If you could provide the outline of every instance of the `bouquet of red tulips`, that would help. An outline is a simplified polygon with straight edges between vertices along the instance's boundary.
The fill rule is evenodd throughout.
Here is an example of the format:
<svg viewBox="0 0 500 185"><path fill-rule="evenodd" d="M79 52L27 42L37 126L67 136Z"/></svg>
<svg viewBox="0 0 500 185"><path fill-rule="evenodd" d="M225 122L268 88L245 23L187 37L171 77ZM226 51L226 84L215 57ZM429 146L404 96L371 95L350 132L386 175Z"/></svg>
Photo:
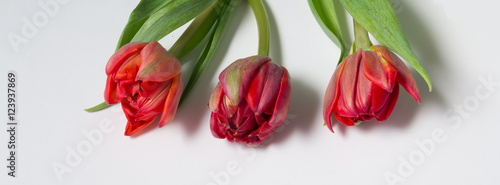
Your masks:
<svg viewBox="0 0 500 185"><path fill-rule="evenodd" d="M112 105L120 103L128 121L125 128L125 136L133 135L157 120L159 127L166 125L174 119L178 106L185 100L205 69L209 64L241 0L141 0L137 7L133 10L118 42L117 49L108 61L105 70L107 77L103 103L85 110L90 112L99 111ZM355 39L349 53L345 43L347 39L342 35L333 0L308 0L312 12L320 25L326 33L341 49L339 63L328 86L324 101L323 112L325 123L332 132L333 118L346 125L351 126L375 118L379 121L386 120L394 108L398 97L400 84L420 104L419 92L414 79L406 65L395 53L403 57L418 71L431 87L429 77L420 65L402 32L389 0L340 0L344 8L353 16ZM244 143L253 146L258 145L271 135L285 120L290 105L291 89L291 79L287 69L271 61L269 50L270 40L270 28L265 6L261 0L248 0L257 21L259 40L259 45L256 55L238 59L222 71L219 76L219 82L213 91L207 107L212 111L209 124L213 137ZM182 58L200 44L205 44L195 63L193 70L185 86L181 74L182 65L187 62ZM190 25L168 51L157 42L170 33L191 20ZM372 34L382 45L372 45L367 32Z"/></svg>

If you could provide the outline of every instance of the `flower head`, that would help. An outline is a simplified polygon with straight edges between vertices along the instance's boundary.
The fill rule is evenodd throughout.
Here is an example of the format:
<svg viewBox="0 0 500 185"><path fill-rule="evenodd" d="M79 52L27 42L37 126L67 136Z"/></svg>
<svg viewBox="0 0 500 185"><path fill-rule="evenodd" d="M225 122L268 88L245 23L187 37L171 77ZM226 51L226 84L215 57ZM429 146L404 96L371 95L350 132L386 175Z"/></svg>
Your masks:
<svg viewBox="0 0 500 185"><path fill-rule="evenodd" d="M375 118L379 121L383 121L388 118L395 106L399 93L399 84L420 104L420 96L417 86L413 77L406 65L393 53L383 46L376 45L371 47L368 51L359 50L345 58L341 64L337 67L334 74L331 79L326 92L324 101L323 114L325 122L329 129L333 132L331 123L334 116L340 122L348 126L352 126L361 121L367 121Z"/></svg>
<svg viewBox="0 0 500 185"><path fill-rule="evenodd" d="M219 138L226 138L230 141L244 142L249 145L258 145L272 134L275 129L284 122L289 108L290 102L291 87L290 78L286 68L273 63L269 57L265 56L253 56L235 61L222 72L219 77L220 81L217 85L212 94L209 105L212 112L211 117L210 126L213 136Z"/></svg>
<svg viewBox="0 0 500 185"><path fill-rule="evenodd" d="M129 136L144 128L151 123L162 113L159 123L159 128L169 123L175 115L183 87L182 79L180 74L181 70L181 65L176 57L172 55L166 50L155 40L149 43L141 42L133 42L125 45L113 54L109 60L106 67L107 81L104 97L107 104L115 104L121 101L123 110L126 115L128 122L126 128L125 135Z"/></svg>

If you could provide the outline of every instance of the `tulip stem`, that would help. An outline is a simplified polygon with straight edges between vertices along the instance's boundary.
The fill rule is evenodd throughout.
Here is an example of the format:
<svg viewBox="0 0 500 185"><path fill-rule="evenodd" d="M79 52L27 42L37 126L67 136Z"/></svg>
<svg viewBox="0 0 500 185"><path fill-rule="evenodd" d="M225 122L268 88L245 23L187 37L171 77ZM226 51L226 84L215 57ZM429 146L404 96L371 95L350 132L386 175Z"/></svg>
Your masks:
<svg viewBox="0 0 500 185"><path fill-rule="evenodd" d="M171 54L179 58L183 57L185 55L193 49L203 40L214 24L219 16L219 10L215 8L224 2L219 0L214 3L203 12L195 18L189 26L169 50Z"/></svg>
<svg viewBox="0 0 500 185"><path fill-rule="evenodd" d="M357 50L361 49L365 50L369 50L371 46L371 42L368 35L368 31L361 25L355 20L353 19L354 28L355 40L355 49Z"/></svg>
<svg viewBox="0 0 500 185"><path fill-rule="evenodd" d="M264 6L262 2L262 0L248 0L248 1L251 6L256 18L258 28L259 38L259 42L258 55L269 56L270 36L270 27L268 17Z"/></svg>

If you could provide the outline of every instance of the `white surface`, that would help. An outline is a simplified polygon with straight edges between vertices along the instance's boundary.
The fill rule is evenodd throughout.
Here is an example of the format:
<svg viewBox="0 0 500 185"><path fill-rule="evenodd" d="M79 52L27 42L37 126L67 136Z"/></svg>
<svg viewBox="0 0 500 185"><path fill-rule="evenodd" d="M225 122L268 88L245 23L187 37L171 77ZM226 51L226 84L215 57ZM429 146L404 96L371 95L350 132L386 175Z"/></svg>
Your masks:
<svg viewBox="0 0 500 185"><path fill-rule="evenodd" d="M372 121L353 128L334 125L335 135L322 125L322 99L340 51L326 36L313 18L306 1L267 0L272 26L271 56L273 60L287 67L293 79L292 101L287 122L263 146L253 148L213 138L209 129L208 99L222 69L233 61L256 53L257 33L255 21L248 4L244 2L234 18L232 25L213 60L186 103L180 108L174 121L161 129L152 124L143 135L131 138L123 136L126 121L119 105L97 113L87 113L82 110L101 102L105 81L104 67L113 50L130 13L138 1L67 1L33 36L15 52L7 38L10 33L22 35L23 18L30 19L44 10L37 4L48 0L27 0L23 1L1 1L0 6L0 60L1 66L0 93L0 130L7 129L6 102L7 71L12 70L18 74L18 166L16 179L7 176L6 164L1 162L0 184L214 184L218 184L212 174L228 174L219 184L267 185L340 184L350 185L389 184L384 176L388 173L399 174L404 181L395 184L419 185L466 184L497 184L500 169L499 120L500 86L494 86L491 93L482 85L479 78L500 82L498 53L499 49L498 2L487 0L478 1L426 0L413 1L405 0L394 1L405 34L434 83L434 91L429 93L424 81L415 73L423 101L419 106L405 91L401 92L396 108L389 119L383 123ZM72 167L67 163L68 149L76 150L79 144L89 141L82 132L98 129L101 122L111 123L113 130L103 135L102 142L92 145L91 151ZM432 133L443 131L445 140L438 144L407 174L398 173L401 161L424 153L414 142L432 139ZM5 161L7 157L7 131L0 133L0 160ZM66 165L73 171L58 178L53 168L54 164ZM170 46L180 32L175 32L160 41L166 47ZM464 103L470 105L466 114L461 115L453 108ZM478 100L476 88L482 88L479 93L489 93L488 97ZM236 165L235 170L225 170ZM479 103L473 108L474 99Z"/></svg>

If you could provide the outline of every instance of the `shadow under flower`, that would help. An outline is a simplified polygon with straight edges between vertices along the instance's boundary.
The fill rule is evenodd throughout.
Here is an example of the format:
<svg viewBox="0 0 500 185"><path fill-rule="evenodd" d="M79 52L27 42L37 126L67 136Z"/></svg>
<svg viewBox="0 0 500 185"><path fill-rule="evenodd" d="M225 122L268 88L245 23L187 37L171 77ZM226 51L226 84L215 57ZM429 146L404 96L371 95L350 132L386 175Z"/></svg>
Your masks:
<svg viewBox="0 0 500 185"><path fill-rule="evenodd" d="M294 133L301 132L305 134L309 134L312 129L313 125L318 124L311 122L316 114L320 107L322 107L320 95L312 89L312 87L298 79L292 79L292 87L291 102L287 117L282 125L279 126L272 135L263 142L258 148L266 148L271 145L277 145L282 143Z"/></svg>

